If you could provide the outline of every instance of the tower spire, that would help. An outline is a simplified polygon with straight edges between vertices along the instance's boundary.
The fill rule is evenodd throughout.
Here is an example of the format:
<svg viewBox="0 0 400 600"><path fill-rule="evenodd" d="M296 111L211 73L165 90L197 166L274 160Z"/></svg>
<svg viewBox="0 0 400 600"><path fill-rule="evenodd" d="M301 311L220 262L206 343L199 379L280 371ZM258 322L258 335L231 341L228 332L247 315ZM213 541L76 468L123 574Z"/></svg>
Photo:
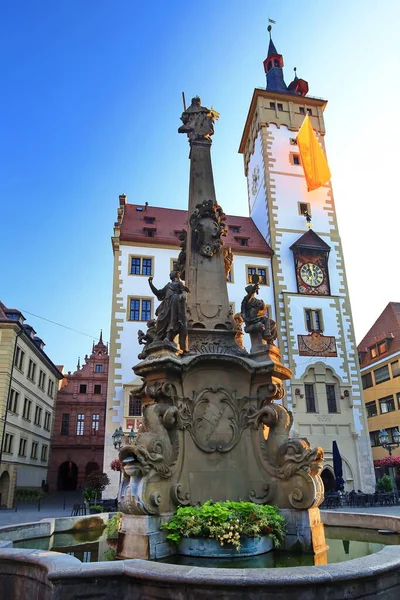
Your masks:
<svg viewBox="0 0 400 600"><path fill-rule="evenodd" d="M270 37L267 57L264 61L264 69L266 74L267 84L266 89L279 92L287 92L287 87L283 75L283 68L284 64L282 55L278 53L272 39L272 26L268 25L267 29Z"/></svg>
<svg viewBox="0 0 400 600"><path fill-rule="evenodd" d="M99 344L103 344L102 334L102 330L100 330L100 333Z"/></svg>

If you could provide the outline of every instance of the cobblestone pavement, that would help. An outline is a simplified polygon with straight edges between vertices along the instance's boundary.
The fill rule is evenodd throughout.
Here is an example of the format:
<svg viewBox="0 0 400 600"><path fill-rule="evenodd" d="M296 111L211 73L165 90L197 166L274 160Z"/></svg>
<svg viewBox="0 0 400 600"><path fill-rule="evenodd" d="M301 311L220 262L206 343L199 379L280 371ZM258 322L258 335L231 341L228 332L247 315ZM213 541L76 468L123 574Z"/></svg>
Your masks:
<svg viewBox="0 0 400 600"><path fill-rule="evenodd" d="M61 517L71 516L72 506L77 503L83 503L82 492L58 492L43 499L40 504L36 501L28 504L18 503L16 509L0 509L0 527L13 524L24 523L39 521L46 518Z"/></svg>
<svg viewBox="0 0 400 600"><path fill-rule="evenodd" d="M16 509L11 510L5 509L0 510L0 527L12 524L25 523L39 521L46 518L63 517L71 516L73 504L79 503L83 503L81 492L61 492L49 496L40 503L40 512L38 509L38 503L26 504L19 504ZM333 512L345 512L364 513L386 515L396 515L400 516L400 505L395 506L380 506L360 508L342 507L338 509L329 509Z"/></svg>
<svg viewBox="0 0 400 600"><path fill-rule="evenodd" d="M365 513L379 515L391 515L400 516L400 505L392 506L384 506L362 507L341 507L337 509L330 509L330 512L344 512Z"/></svg>

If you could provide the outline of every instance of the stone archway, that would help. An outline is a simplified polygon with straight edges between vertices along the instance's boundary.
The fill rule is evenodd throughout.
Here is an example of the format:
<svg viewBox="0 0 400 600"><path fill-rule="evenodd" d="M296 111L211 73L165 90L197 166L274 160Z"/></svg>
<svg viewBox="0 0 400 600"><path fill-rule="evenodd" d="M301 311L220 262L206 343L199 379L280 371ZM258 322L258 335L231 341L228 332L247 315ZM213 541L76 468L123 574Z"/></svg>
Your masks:
<svg viewBox="0 0 400 600"><path fill-rule="evenodd" d="M7 508L9 498L10 484L10 478L9 473L5 471L6 472L3 472L0 478L0 508L5 505Z"/></svg>
<svg viewBox="0 0 400 600"><path fill-rule="evenodd" d="M97 462L91 461L92 462L88 462L85 468L85 480L92 472L96 471L100 471L100 468Z"/></svg>
<svg viewBox="0 0 400 600"><path fill-rule="evenodd" d="M325 467L322 471L321 476L324 486L325 494L336 490L336 480L334 475L331 469L327 467Z"/></svg>
<svg viewBox="0 0 400 600"><path fill-rule="evenodd" d="M76 464L70 461L66 461L59 466L58 472L58 476L57 489L61 491L74 491L77 489L78 473L78 468Z"/></svg>

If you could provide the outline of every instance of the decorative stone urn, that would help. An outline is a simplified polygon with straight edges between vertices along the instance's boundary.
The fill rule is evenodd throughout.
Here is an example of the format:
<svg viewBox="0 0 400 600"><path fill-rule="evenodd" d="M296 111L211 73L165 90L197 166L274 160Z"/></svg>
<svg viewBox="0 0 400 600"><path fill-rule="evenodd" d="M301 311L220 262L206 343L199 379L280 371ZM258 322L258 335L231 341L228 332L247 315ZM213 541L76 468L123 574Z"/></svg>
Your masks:
<svg viewBox="0 0 400 600"><path fill-rule="evenodd" d="M222 558L254 556L266 553L273 549L273 543L270 537L266 536L261 537L243 538L241 545L240 550L236 550L233 546L228 544L221 546L217 540L210 538L183 538L178 547L178 554L189 556Z"/></svg>

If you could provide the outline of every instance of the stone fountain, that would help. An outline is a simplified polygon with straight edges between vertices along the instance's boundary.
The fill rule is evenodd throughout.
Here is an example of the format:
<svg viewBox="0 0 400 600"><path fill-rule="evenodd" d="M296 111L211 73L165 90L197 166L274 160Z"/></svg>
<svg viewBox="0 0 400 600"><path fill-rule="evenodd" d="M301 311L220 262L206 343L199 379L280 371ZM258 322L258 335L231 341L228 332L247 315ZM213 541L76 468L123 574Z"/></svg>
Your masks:
<svg viewBox="0 0 400 600"><path fill-rule="evenodd" d="M188 136L190 148L190 177L187 231L182 232L178 271L171 272L169 282L159 290L149 277L150 288L160 302L155 320L149 322L147 332L139 332L143 349L139 356L142 360L132 370L143 379L142 395L144 422L133 443L120 449L123 472L119 493L119 504L123 514L118 551L119 558L159 558L173 552L159 527L181 505L193 505L210 500L250 500L256 503L277 505L288 520L285 547L319 553L326 549L318 507L323 499L323 485L320 476L324 450L311 447L306 439L289 437L293 416L284 406L284 380L290 379L291 371L282 364L276 341L276 325L267 315L264 301L257 297L259 290L257 275L245 289L240 314L234 320L229 304L226 281L226 269L233 257L223 243L226 232L225 215L216 200L210 152L216 112L202 106L197 96L181 116L182 124L178 131ZM251 341L250 353L243 348L240 325L242 319Z"/></svg>

